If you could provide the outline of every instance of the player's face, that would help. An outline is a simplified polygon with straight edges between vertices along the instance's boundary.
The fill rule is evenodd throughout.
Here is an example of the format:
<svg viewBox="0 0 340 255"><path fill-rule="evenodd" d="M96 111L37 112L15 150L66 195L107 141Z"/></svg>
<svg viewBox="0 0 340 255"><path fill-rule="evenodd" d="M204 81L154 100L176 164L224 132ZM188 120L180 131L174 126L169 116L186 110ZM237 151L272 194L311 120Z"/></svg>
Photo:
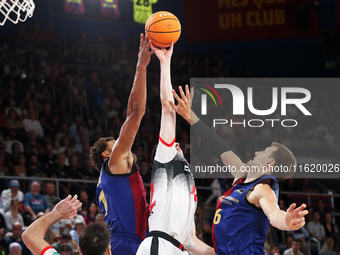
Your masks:
<svg viewBox="0 0 340 255"><path fill-rule="evenodd" d="M183 156L184 156L183 152L180 147L179 143L176 142L175 145L175 149Z"/></svg>
<svg viewBox="0 0 340 255"><path fill-rule="evenodd" d="M269 146L271 147L268 147L264 150L263 151L259 151L255 152L255 157L251 160L249 160L247 164L250 165L258 165L258 166L262 165L266 165L273 160L271 157L272 153L277 150L277 147L273 146Z"/></svg>

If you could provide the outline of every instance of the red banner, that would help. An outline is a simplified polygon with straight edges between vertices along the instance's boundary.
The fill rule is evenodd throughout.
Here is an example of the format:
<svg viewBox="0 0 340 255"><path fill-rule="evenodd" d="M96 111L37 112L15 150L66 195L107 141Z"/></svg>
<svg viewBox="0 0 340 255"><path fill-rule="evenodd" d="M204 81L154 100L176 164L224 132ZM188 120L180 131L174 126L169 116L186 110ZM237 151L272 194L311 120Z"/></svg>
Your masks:
<svg viewBox="0 0 340 255"><path fill-rule="evenodd" d="M240 40L266 39L300 37L313 37L319 35L320 29L317 6L314 5L315 0L204 0L184 0L185 16L185 32L187 42L221 41Z"/></svg>

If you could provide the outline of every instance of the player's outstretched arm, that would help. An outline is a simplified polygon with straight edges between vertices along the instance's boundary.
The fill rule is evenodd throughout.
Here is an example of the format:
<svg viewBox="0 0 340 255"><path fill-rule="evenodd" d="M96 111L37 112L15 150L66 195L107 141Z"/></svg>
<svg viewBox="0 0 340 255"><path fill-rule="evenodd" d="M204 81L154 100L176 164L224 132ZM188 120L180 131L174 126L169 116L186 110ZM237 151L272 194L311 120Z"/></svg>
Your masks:
<svg viewBox="0 0 340 255"><path fill-rule="evenodd" d="M162 107L161 120L160 131L159 136L168 144L172 143L175 139L176 119L176 113L172 107L170 106L169 102L174 102L172 91L171 76L171 59L173 52L174 45L172 41L169 49L167 50L164 48L158 48L152 45L151 46L152 50L154 51L160 62L161 77L160 78L160 98Z"/></svg>
<svg viewBox="0 0 340 255"><path fill-rule="evenodd" d="M49 227L56 222L61 219L70 219L76 216L78 210L82 204L78 199L76 194L72 199L72 195L68 195L68 196L57 204L52 211L46 214L40 218L36 220L23 232L22 237L23 240L26 245L34 255L40 255L42 250L50 245L43 239Z"/></svg>
<svg viewBox="0 0 340 255"><path fill-rule="evenodd" d="M137 65L133 85L128 102L127 114L127 118L121 128L119 137L115 143L111 153L109 164L109 169L116 169L116 174L123 173L127 173L131 171L131 167L128 162L132 161L131 149L133 144L142 119L144 115L146 106L146 68L150 62L150 58L153 52L150 48L150 43L145 35L141 33L140 40L140 46Z"/></svg>
<svg viewBox="0 0 340 255"><path fill-rule="evenodd" d="M195 223L193 220L193 230L191 236L193 242L193 246L186 248L186 250L195 254L196 255L215 255L215 253L214 249L197 238L195 229Z"/></svg>
<svg viewBox="0 0 340 255"><path fill-rule="evenodd" d="M173 94L178 103L176 106L173 102L169 102L173 109L187 121L196 132L200 135L202 139L208 146L216 155L220 156L223 162L226 166L230 165L240 169L244 164L238 156L233 152L231 150L227 143L212 130L199 119L196 114L192 111L191 107L191 103L193 98L193 88L190 93L188 85L187 84L185 88L185 94L181 86L179 87L180 97L173 89ZM232 172L232 173L236 179L241 177L247 173L239 171Z"/></svg>
<svg viewBox="0 0 340 255"><path fill-rule="evenodd" d="M304 210L307 206L304 204L297 208L295 203L288 208L286 212L280 209L277 203L277 199L275 193L269 185L265 184L259 184L255 186L254 190L248 199L248 201L256 205L257 204L260 206L268 218L272 226L281 230L285 230L286 231L291 230L295 230L299 229L305 225L305 220L304 216L308 214L308 210Z"/></svg>

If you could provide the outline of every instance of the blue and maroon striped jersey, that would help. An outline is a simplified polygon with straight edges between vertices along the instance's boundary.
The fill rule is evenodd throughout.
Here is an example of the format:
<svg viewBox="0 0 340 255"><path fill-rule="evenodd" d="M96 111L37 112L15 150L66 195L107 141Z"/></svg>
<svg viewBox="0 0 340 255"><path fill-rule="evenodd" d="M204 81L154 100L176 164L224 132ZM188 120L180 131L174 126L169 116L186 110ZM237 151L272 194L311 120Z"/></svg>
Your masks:
<svg viewBox="0 0 340 255"><path fill-rule="evenodd" d="M146 200L146 192L137 165L133 162L131 173L127 174L111 174L108 167L108 160L106 160L102 167L96 191L98 204L111 233L111 238L120 234L118 233L136 235L141 239L145 239L145 234L147 227L149 212L149 206Z"/></svg>

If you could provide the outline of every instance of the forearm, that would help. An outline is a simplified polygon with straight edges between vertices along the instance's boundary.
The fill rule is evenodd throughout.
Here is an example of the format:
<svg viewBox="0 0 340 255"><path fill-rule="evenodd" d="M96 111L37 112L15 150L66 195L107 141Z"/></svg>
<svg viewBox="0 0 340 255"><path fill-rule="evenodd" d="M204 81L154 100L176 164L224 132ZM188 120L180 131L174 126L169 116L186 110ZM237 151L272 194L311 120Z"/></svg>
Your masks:
<svg viewBox="0 0 340 255"><path fill-rule="evenodd" d="M227 143L212 130L204 123L200 120L195 123L195 124L191 126L193 130L195 130L196 134L200 136L205 144L209 147L209 149L213 151L213 153L220 157L224 152L229 151L231 150Z"/></svg>
<svg viewBox="0 0 340 255"><path fill-rule="evenodd" d="M168 103L170 101L174 102L174 99L172 94L172 90L170 65L169 61L164 61L160 63L161 71L160 90L160 99L162 103L162 105L168 105L167 110L174 112L174 111L170 106Z"/></svg>
<svg viewBox="0 0 340 255"><path fill-rule="evenodd" d="M146 71L146 66L141 65L137 64L133 85L128 102L128 109L127 111L128 117L132 112L137 113L144 115L146 106L146 76L147 72Z"/></svg>
<svg viewBox="0 0 340 255"><path fill-rule="evenodd" d="M161 66L160 89L160 97L162 108L161 118L160 131L160 136L165 142L170 144L175 138L176 124L176 114L173 108L170 106L169 101L174 102L174 99L172 93L172 89L170 71L170 64L168 60L161 62L160 66Z"/></svg>
<svg viewBox="0 0 340 255"><path fill-rule="evenodd" d="M290 230L289 226L286 223L286 212L282 210L278 210L270 214L270 216L268 217L270 221L270 224L274 227L281 230L286 231Z"/></svg>
<svg viewBox="0 0 340 255"><path fill-rule="evenodd" d="M206 244L202 241L195 237L193 241L194 243L194 245L186 250L195 254L196 255L215 255L215 253L214 248L211 247Z"/></svg>
<svg viewBox="0 0 340 255"><path fill-rule="evenodd" d="M40 254L41 250L43 249L49 245L44 239L44 237L49 227L56 222L61 219L61 216L55 211L53 211L49 213L36 220L26 229L22 235L22 238L27 247L31 250L33 254Z"/></svg>

